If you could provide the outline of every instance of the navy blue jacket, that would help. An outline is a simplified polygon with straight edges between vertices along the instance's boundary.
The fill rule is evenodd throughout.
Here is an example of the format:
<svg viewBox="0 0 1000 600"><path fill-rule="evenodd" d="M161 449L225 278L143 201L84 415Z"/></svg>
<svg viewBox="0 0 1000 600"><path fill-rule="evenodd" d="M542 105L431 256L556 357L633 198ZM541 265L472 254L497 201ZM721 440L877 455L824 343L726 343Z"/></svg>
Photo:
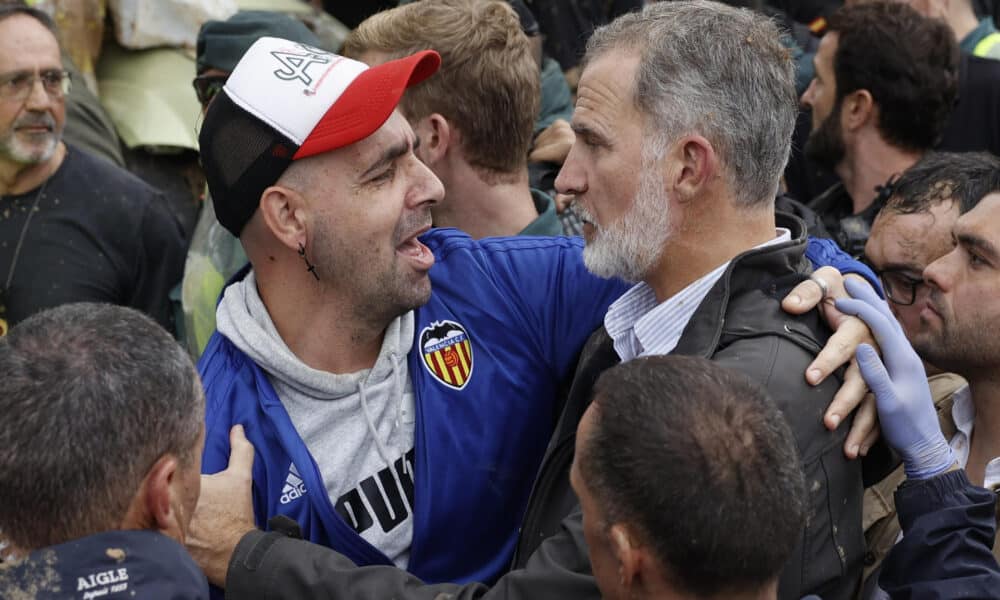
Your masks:
<svg viewBox="0 0 1000 600"><path fill-rule="evenodd" d="M903 483L895 494L895 501L904 537L890 552L882 568L878 584L894 600L947 600L959 598L991 599L1000 598L1000 568L992 552L995 534L996 493L971 485L962 469L922 481Z"/></svg>
<svg viewBox="0 0 1000 600"><path fill-rule="evenodd" d="M179 542L157 532L146 530L120 530L101 533L35 551L22 562L0 570L0 598L32 598L39 600L100 598L110 600L121 599L200 600L209 598L208 586L205 576Z"/></svg>

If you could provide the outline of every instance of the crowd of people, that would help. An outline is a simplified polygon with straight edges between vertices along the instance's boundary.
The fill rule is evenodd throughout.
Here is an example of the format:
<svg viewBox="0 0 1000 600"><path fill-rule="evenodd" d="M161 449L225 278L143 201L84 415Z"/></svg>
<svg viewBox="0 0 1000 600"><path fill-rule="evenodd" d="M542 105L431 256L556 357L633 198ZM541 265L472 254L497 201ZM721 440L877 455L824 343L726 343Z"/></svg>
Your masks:
<svg viewBox="0 0 1000 600"><path fill-rule="evenodd" d="M154 185L82 148L65 134L72 79L52 16L38 8L6 0L0 4L0 270L0 478L0 598L578 598L821 599L1000 598L1000 544L995 543L1000 473L1000 180L1000 41L991 4L963 0L809 2L437 0L361 3L340 16L353 27L340 47L328 48L299 18L253 9L199 25L193 88L202 109L197 136L206 197L193 231L181 226ZM339 3L311 2L337 16Z"/></svg>

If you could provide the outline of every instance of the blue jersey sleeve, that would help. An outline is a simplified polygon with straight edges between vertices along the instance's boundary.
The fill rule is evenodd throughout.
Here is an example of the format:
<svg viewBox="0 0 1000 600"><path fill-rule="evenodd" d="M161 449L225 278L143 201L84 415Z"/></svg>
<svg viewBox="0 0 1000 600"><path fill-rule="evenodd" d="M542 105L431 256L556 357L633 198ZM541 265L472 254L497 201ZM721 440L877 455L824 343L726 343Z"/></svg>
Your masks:
<svg viewBox="0 0 1000 600"><path fill-rule="evenodd" d="M852 258L847 254L832 240L809 237L805 255L810 261L815 269L825 266L834 267L844 275L852 273L860 276L867 280L880 296L884 296L880 281L873 271L866 265Z"/></svg>
<svg viewBox="0 0 1000 600"><path fill-rule="evenodd" d="M585 267L582 256L583 242L581 238L537 237L516 238L482 242L483 249L492 255L494 284L500 287L506 296L514 300L528 331L537 345L539 360L546 360L560 377L567 376L574 366L580 350L593 331L602 325L608 306L630 287L624 281L593 276Z"/></svg>
<svg viewBox="0 0 1000 600"><path fill-rule="evenodd" d="M222 354L221 334L214 333L197 365L205 393L205 441L202 459L202 474L214 474L227 468L230 452L229 431L233 424L228 396L231 382L226 380L223 366L225 358Z"/></svg>

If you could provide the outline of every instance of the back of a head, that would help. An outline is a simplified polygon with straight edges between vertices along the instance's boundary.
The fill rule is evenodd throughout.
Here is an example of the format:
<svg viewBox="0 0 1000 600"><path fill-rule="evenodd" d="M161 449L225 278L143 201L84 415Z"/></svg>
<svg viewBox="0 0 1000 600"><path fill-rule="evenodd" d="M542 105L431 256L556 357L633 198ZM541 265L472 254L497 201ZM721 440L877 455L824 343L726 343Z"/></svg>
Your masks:
<svg viewBox="0 0 1000 600"><path fill-rule="evenodd" d="M653 144L654 156L662 155L670 141L692 132L706 137L721 158L738 202L745 207L764 207L772 204L791 149L791 137L798 111L793 62L776 25L768 18L747 8L736 8L705 0L651 3L639 12L625 14L608 25L597 29L588 42L585 63L616 49L641 55L633 93L634 104L649 122L647 141Z"/></svg>
<svg viewBox="0 0 1000 600"><path fill-rule="evenodd" d="M724 369L705 359L679 356L657 356L633 360L604 372L595 386L595 416L589 439L582 441L584 452L577 455L579 470L589 490L604 511L607 524L624 523L637 528L641 541L652 548L668 583L678 591L700 597L723 597L738 592L742 595L772 586L802 535L806 517L806 493L798 454L789 425L764 390L741 374Z"/></svg>
<svg viewBox="0 0 1000 600"><path fill-rule="evenodd" d="M262 37L277 37L319 48L320 40L301 21L285 14L271 11L241 11L224 21L208 21L202 25L197 39L196 68L198 75L210 69L214 69L228 73L234 70L240 59L254 42Z"/></svg>
<svg viewBox="0 0 1000 600"><path fill-rule="evenodd" d="M828 31L839 35L834 67L838 103L848 94L858 90L868 90L879 110L879 132L887 142L902 149L921 152L930 149L940 140L957 95L959 51L952 30L942 21L922 16L908 5L896 2L880 1L843 7L828 18Z"/></svg>
<svg viewBox="0 0 1000 600"><path fill-rule="evenodd" d="M400 103L400 109L411 122L435 113L441 114L460 130L466 161L481 171L487 181L508 175L516 175L525 168L533 134L533 125L540 108L540 75L527 38L513 9L504 0L442 0L417 2L379 13L366 20L348 36L343 49L345 56L360 58L365 52L375 52L394 59L420 50L434 49L442 56L442 65L436 76L421 86L408 91Z"/></svg>
<svg viewBox="0 0 1000 600"><path fill-rule="evenodd" d="M903 214L927 212L934 206L946 202L958 202L960 215L975 207L982 198L991 193L1000 191L1000 159L988 153L960 153L932 152L925 155L919 162L903 173L893 185L893 193L883 209Z"/></svg>
<svg viewBox="0 0 1000 600"><path fill-rule="evenodd" d="M114 305L81 303L45 310L18 324L0 343L0 377L4 390L0 397L0 497L0 533L21 551L36 549L119 527L147 471L158 458L170 452L184 465L196 460L201 450L197 446L204 416L204 401L195 369L181 346L153 320L135 310Z"/></svg>

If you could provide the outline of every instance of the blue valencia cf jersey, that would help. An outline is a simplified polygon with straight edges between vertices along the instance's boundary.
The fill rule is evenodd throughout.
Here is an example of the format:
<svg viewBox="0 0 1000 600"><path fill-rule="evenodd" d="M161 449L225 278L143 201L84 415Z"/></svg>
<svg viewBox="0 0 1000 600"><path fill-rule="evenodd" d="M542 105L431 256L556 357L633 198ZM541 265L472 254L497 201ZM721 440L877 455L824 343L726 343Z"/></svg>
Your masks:
<svg viewBox="0 0 1000 600"><path fill-rule="evenodd" d="M416 403L415 448L395 463L396 473L377 474L368 503L374 513L394 514L406 499L413 510L413 534L407 569L426 581L491 582L508 569L531 488L559 412L559 386L570 377L581 346L601 324L608 305L629 287L621 281L596 278L583 265L580 238L536 237L499 238L477 241L453 229L436 229L420 237L437 258L431 270L432 294L429 302L415 311L414 341L407 363ZM337 549L360 565L391 564L390 559L356 533L358 526L380 526L382 514L367 514L364 501L331 503L316 463L299 436L264 372L222 335L214 333L198 366L206 391L206 442L202 471L213 474L228 464L230 427L242 423L256 450L253 499L258 526L264 528L271 517L284 514L299 523L305 539ZM365 493L364 481L356 492Z"/></svg>
<svg viewBox="0 0 1000 600"><path fill-rule="evenodd" d="M359 565L392 564L390 559L356 533L361 526L377 526L407 504L413 509L413 533L407 570L428 582L494 582L509 566L532 485L558 414L559 385L569 378L582 345L603 320L608 305L629 287L624 283L595 277L584 268L580 238L526 237L475 240L456 230L437 228L420 237L438 261L430 271L433 292L428 303L415 311L414 341L408 365L416 406L414 449L394 463L395 476L386 468L366 490L364 481L354 493L365 493L374 514L368 514L360 498L331 502L317 466L263 371L221 334L214 333L198 366L206 391L206 439L202 472L214 474L228 465L230 427L241 423L256 451L253 473L253 502L258 526L265 529L269 518L282 514L298 522L305 539L336 549ZM870 273L826 241L810 240L808 256L817 266L829 264L873 278Z"/></svg>

